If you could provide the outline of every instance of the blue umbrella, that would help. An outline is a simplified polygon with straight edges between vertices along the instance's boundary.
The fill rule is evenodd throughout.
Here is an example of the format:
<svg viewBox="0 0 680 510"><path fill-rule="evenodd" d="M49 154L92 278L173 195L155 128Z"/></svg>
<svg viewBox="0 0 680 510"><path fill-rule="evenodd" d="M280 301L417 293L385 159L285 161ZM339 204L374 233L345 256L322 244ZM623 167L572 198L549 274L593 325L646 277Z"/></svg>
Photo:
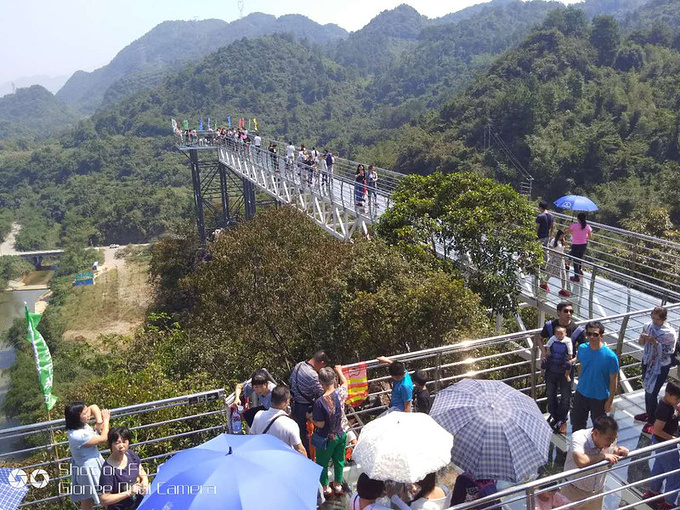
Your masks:
<svg viewBox="0 0 680 510"><path fill-rule="evenodd" d="M500 381L468 379L463 380L437 393L430 415L445 429L453 435L452 461L476 479L490 479L520 482L536 474L538 468L547 463L552 432L535 402L528 396Z"/></svg>
<svg viewBox="0 0 680 510"><path fill-rule="evenodd" d="M565 209L577 211L595 211L600 208L593 202L589 198L577 195L567 195L560 198L554 202L555 206Z"/></svg>
<svg viewBox="0 0 680 510"><path fill-rule="evenodd" d="M179 452L160 467L148 494L139 507L140 510L247 510L260 510L264 508L275 508L282 510L316 509L321 467L289 447L279 439L269 434L247 436L222 434L202 445Z"/></svg>

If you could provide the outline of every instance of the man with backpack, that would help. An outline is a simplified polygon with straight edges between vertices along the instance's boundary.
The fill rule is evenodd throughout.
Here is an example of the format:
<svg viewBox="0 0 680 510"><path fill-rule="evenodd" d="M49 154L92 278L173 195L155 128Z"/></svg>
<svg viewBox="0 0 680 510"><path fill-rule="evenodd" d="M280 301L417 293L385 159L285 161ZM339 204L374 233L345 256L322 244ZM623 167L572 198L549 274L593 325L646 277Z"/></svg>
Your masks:
<svg viewBox="0 0 680 510"><path fill-rule="evenodd" d="M584 326L578 326L572 321L573 311L573 305L567 301L562 301L557 306L557 318L546 322L537 339L538 345L542 352L545 352L545 347L546 341L554 335L556 327L561 326L565 328L566 336L571 338L572 346L572 352L577 352L578 346L586 341ZM555 422L556 429L562 434L566 432L566 420L571 400L571 383L565 384L556 384L555 392L560 388L560 395L561 399L558 403L558 413L562 422L557 428L557 422ZM557 380L557 375L553 377ZM546 387L548 384L546 377ZM552 380L553 376L549 376Z"/></svg>
<svg viewBox="0 0 680 510"><path fill-rule="evenodd" d="M311 453L307 431L307 422L311 417L312 407L317 398L323 394L324 390L319 380L318 372L329 364L329 359L327 355L324 351L317 351L310 359L300 362L294 367L289 380L291 394L293 398L292 415L293 420L298 424L302 442L309 456Z"/></svg>

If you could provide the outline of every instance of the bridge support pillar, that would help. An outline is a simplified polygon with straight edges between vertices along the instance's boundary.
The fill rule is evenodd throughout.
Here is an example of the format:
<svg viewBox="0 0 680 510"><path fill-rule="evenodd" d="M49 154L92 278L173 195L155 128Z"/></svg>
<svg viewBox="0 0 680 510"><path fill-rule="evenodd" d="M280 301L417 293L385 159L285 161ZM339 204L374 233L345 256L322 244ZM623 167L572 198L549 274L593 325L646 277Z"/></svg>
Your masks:
<svg viewBox="0 0 680 510"><path fill-rule="evenodd" d="M216 151L206 148L194 148L183 151L188 157L191 168L195 211L197 228L201 242L205 242L216 229L229 227L244 219L249 219L254 216L256 209L256 197L254 184L236 173L220 162L216 156Z"/></svg>

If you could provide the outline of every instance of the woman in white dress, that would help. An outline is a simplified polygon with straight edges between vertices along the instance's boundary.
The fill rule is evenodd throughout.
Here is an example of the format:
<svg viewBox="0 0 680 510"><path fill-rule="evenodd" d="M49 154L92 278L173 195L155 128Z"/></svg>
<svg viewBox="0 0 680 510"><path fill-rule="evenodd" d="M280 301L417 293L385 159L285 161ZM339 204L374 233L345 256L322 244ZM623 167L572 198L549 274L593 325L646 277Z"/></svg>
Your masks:
<svg viewBox="0 0 680 510"><path fill-rule="evenodd" d="M80 502L82 510L92 510L95 504L100 504L97 492L97 488L104 460L98 449L98 445L106 443L109 430L110 413L107 409L101 410L95 405L86 406L83 401L75 401L65 407L65 418L67 434L72 457L71 464L71 502ZM90 427L89 422L93 416L95 420L95 428Z"/></svg>
<svg viewBox="0 0 680 510"><path fill-rule="evenodd" d="M546 275L545 280L541 282L541 286L544 290L549 291L548 284L548 280L552 277L559 279L561 283L561 290L557 293L561 296L568 297L572 295L566 288L567 269L564 254L566 247L565 234L562 230L558 230L553 240L549 243L547 252L548 256L548 262L546 268Z"/></svg>

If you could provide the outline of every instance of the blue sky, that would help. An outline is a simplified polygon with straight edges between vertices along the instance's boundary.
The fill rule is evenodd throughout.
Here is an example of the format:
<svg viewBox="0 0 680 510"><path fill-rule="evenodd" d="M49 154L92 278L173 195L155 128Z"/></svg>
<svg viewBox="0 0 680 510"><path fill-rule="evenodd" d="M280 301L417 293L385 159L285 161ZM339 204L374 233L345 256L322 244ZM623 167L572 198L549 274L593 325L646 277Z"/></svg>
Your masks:
<svg viewBox="0 0 680 510"><path fill-rule="evenodd" d="M0 83L21 77L45 74L53 76L70 74L79 69L90 71L106 64L125 46L165 20L181 20L216 18L231 22L239 17L236 0L1 0L3 42L0 46ZM359 29L378 13L404 3L404 0L261 0L245 0L244 14L262 12L277 15L292 13L304 14L320 23L335 23L350 31ZM479 2L479 0L412 0L407 2L427 17L437 17Z"/></svg>

